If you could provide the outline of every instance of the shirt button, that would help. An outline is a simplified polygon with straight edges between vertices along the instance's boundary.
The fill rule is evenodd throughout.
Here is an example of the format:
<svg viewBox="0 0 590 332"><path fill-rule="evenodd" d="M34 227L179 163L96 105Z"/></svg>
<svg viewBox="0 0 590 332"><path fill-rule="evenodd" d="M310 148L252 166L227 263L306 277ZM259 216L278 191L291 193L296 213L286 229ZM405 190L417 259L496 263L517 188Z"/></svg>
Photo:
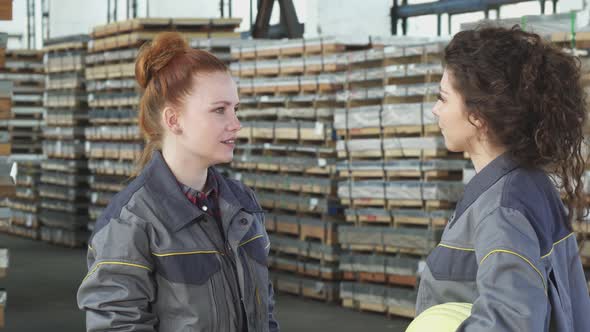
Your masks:
<svg viewBox="0 0 590 332"><path fill-rule="evenodd" d="M202 210L205 211L209 210L208 209L208 207L206 206L202 206Z"/></svg>
<svg viewBox="0 0 590 332"><path fill-rule="evenodd" d="M248 222L248 220L244 218L243 217L240 221L240 222L242 225L246 225Z"/></svg>

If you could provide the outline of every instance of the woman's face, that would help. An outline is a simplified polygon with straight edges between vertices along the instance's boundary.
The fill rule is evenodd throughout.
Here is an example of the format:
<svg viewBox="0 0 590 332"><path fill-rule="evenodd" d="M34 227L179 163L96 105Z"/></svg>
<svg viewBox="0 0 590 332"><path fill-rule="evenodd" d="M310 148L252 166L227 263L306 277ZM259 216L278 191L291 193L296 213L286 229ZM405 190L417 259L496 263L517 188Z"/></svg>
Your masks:
<svg viewBox="0 0 590 332"><path fill-rule="evenodd" d="M179 113L178 120L181 130L176 139L185 152L198 159L201 163L209 166L222 163L229 163L232 159L238 132L241 126L236 114L239 104L239 99L236 85L229 73L225 72L211 72L213 73L200 74L195 78L191 93L184 99L184 108Z"/></svg>
<svg viewBox="0 0 590 332"><path fill-rule="evenodd" d="M451 83L452 78L452 74L449 70L445 69L440 84L440 90L438 100L432 110L433 114L438 118L438 124L444 137L446 148L451 151L458 152L469 151L470 144L478 139L478 128L469 121L467 110L463 97L453 87Z"/></svg>

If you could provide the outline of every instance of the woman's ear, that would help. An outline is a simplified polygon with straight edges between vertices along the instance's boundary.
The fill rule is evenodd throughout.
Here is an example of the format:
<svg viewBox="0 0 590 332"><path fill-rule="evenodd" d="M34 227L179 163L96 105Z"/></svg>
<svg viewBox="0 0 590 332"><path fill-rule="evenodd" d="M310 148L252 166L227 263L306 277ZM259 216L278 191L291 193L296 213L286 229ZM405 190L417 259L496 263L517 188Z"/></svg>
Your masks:
<svg viewBox="0 0 590 332"><path fill-rule="evenodd" d="M479 130L481 131L485 131L486 129L485 123L480 119L476 116L470 113L469 112L468 117L469 122Z"/></svg>
<svg viewBox="0 0 590 332"><path fill-rule="evenodd" d="M180 118L178 112L173 108L169 106L168 106L166 107L165 107L162 113L163 119L165 125L169 130L175 134L181 134L182 132L182 128L180 124Z"/></svg>
<svg viewBox="0 0 590 332"><path fill-rule="evenodd" d="M477 136L478 140L483 141L487 141L491 138L488 132L488 128L485 122L476 116L471 114L469 116L469 120L472 125L477 128Z"/></svg>

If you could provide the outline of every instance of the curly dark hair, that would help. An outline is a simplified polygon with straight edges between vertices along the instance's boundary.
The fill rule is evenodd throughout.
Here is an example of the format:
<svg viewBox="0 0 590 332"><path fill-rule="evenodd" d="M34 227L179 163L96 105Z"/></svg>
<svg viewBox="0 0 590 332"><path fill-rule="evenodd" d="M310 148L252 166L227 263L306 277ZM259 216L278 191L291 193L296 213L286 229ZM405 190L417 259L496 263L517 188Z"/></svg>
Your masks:
<svg viewBox="0 0 590 332"><path fill-rule="evenodd" d="M570 226L572 221L581 217L585 209L582 178L585 168L585 159L582 152L583 130L587 116L586 95L580 81L580 60L546 41L537 34L526 32L515 26L509 29L491 26L481 26L475 29L457 33L445 49L444 62L453 86L463 97L469 113L481 120L487 127L491 142L505 147L512 158L523 167L535 167L544 169L558 179L564 195L564 203L568 207Z"/></svg>

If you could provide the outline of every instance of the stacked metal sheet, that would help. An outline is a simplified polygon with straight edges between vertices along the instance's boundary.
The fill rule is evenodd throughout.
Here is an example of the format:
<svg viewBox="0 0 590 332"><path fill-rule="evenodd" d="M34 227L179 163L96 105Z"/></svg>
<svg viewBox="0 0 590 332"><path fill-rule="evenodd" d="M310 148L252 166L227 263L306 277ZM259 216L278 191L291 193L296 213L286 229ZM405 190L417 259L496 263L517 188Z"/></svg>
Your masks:
<svg viewBox="0 0 590 332"><path fill-rule="evenodd" d="M14 184L9 177L9 171L10 167L8 159L10 152L11 145L10 140L10 120L12 117L12 94L13 86L12 82L6 79L6 77L0 77L0 169L6 171L1 175L0 192L0 208L6 212L10 212L6 207L8 203L8 199L13 198L15 191ZM6 75L5 58L6 47L8 35L5 33L0 33L0 75ZM4 217L0 218L0 223L6 224L9 220L9 214L5 213Z"/></svg>
<svg viewBox="0 0 590 332"><path fill-rule="evenodd" d="M75 35L46 41L44 64L47 75L45 88L44 103L46 110L46 127L44 131L43 152L46 158L41 163L41 177L38 194L41 198L41 208L39 214L41 225L41 237L44 241L72 247L82 246L87 240L88 206L88 174L87 161L84 154L84 128L88 122L88 113L86 89L84 78L84 62L88 40L88 35Z"/></svg>
<svg viewBox="0 0 590 332"><path fill-rule="evenodd" d="M10 154L10 139L9 128L10 124L8 120L12 118L12 97L13 83L7 78L1 76L6 76L7 67L5 67L6 61L6 48L8 36L6 33L0 33L0 156L6 156Z"/></svg>
<svg viewBox="0 0 590 332"><path fill-rule="evenodd" d="M414 313L417 280L426 255L437 245L447 220L463 191L462 172L467 163L460 155L450 153L446 148L435 118L431 112L442 74L441 55L445 44L441 42L414 41L408 40L404 44L397 40L394 45L349 54L346 87L338 96L345 105L335 110L334 125L339 138L336 143L338 161L336 168L341 178L337 191L341 203L346 206L345 219L351 224L339 228L338 237L343 251L339 265L345 281L341 288L341 298L345 306L360 309L411 317Z"/></svg>
<svg viewBox="0 0 590 332"><path fill-rule="evenodd" d="M234 60L231 53L232 48L244 44L246 40L239 39L239 34L235 34L233 35L229 35L225 37L199 38L190 38L189 43L192 48L205 50L213 54L224 62L228 65Z"/></svg>
<svg viewBox="0 0 590 332"><path fill-rule="evenodd" d="M90 178L90 202L89 213L91 220L88 227L92 229L95 221L116 193L122 189L135 170L135 163L144 148L138 125L138 106L140 98L140 92L135 80L135 60L141 45L153 39L157 33L164 31L177 30L187 38L192 47L210 50L222 58L228 59L230 55L230 47L240 35L234 32L241 20L229 18L223 19L191 19L144 18L112 23L107 25L95 27L88 47L89 53L86 57L85 79L87 84L90 126L85 129L86 144L85 153L89 160Z"/></svg>
<svg viewBox="0 0 590 332"><path fill-rule="evenodd" d="M11 95L12 85L0 78L0 171L5 171L0 174L0 231L4 231L9 224L10 210L5 207L8 198L13 197L14 193L14 189L13 182L7 179L10 176L6 169L9 164L6 159L6 155L10 154L10 140L7 128L8 124L7 119L11 119ZM0 20L12 20L12 1L5 1L0 4ZM0 72L4 72L5 62L5 53L8 35L5 33L0 33ZM5 323L5 310L6 306L7 292L0 288L0 328L3 328ZM0 249L0 278L5 277L8 266L8 249Z"/></svg>
<svg viewBox="0 0 590 332"><path fill-rule="evenodd" d="M0 157L0 231L10 233L11 229L10 210L10 201L14 199L15 192L15 188L13 179L11 176L12 164L8 157Z"/></svg>
<svg viewBox="0 0 590 332"><path fill-rule="evenodd" d="M106 50L105 40L117 35L117 29L106 32L106 27L94 28L89 48L89 52L85 59L85 77L88 95L89 113L89 126L84 129L84 135L86 139L85 154L88 159L90 195L90 203L88 211L90 219L88 226L91 231L96 219L117 192L123 189L125 180L131 176L133 171L133 162L142 149L141 140L137 123L137 107L140 97L134 78L134 64L139 45L134 45L124 48L110 47Z"/></svg>
<svg viewBox="0 0 590 332"><path fill-rule="evenodd" d="M43 52L34 50L7 50L6 55L6 65L5 72L0 73L0 79L5 79L11 81L13 87L12 104L12 118L8 120L11 145L11 153L10 162L15 163L16 177L16 190L15 197L10 199L7 204L11 211L10 224L6 230L11 233L35 239L39 238L39 230L40 226L37 216L39 205L38 188L40 173L40 162L42 158L42 146L44 119L43 99L45 80L43 58Z"/></svg>
<svg viewBox="0 0 590 332"><path fill-rule="evenodd" d="M354 41L331 38L318 39L300 39L276 42L258 41L232 48L232 54L238 61L231 64L232 73L237 77L240 95L241 108L238 114L243 128L238 134L240 139L232 166L233 176L254 189L262 206L266 211L266 226L271 236L271 266L276 290L328 301L337 301L341 274L338 267L340 251L336 232L342 220L342 209L337 199L336 156L333 125L335 108L339 107L338 93L342 91L346 82L347 51L372 47L368 40Z"/></svg>
<svg viewBox="0 0 590 332"><path fill-rule="evenodd" d="M6 54L6 71L0 75L0 79L11 80L13 87L12 110L13 116L10 122L11 150L11 154L36 154L38 155L42 153L42 129L44 124L43 120L44 114L43 97L45 82L43 59L43 52L35 50L8 50Z"/></svg>
<svg viewBox="0 0 590 332"><path fill-rule="evenodd" d="M9 200L7 204L10 209L10 215L9 224L2 229L9 233L33 239L40 239L40 224L38 214L40 206L39 187L41 172L40 168L43 155L35 154L14 154L8 159L14 171L16 189L15 196Z"/></svg>

